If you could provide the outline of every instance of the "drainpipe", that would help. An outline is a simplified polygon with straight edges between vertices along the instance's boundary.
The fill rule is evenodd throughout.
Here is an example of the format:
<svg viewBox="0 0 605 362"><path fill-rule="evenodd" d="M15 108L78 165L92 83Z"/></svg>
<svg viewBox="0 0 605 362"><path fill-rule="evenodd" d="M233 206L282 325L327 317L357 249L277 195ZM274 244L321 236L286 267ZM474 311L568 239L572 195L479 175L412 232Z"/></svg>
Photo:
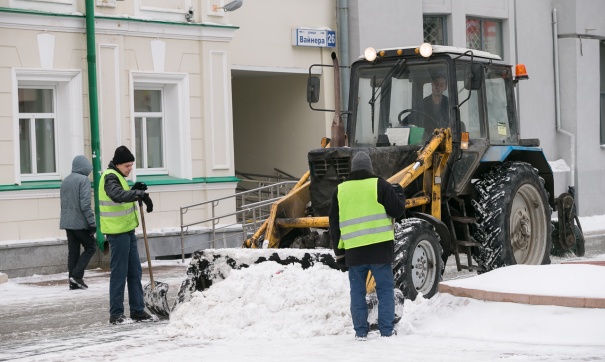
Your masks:
<svg viewBox="0 0 605 362"><path fill-rule="evenodd" d="M558 45L557 11L555 7L552 12L553 40L554 64L555 99L556 127L557 132L569 137L571 146L570 148L571 158L571 174L570 187L573 188L575 184L575 135L561 128L560 92L559 81Z"/></svg>
<svg viewBox="0 0 605 362"><path fill-rule="evenodd" d="M94 9L94 0L86 0L86 26L87 48L88 76L89 90L88 94L89 98L89 106L90 110L89 114L91 134L91 144L92 152L94 199L96 223L97 227L96 238L99 245L102 245L104 238L100 228L100 217L98 188L100 181L101 170L99 129L98 108L96 62L95 22Z"/></svg>
<svg viewBox="0 0 605 362"><path fill-rule="evenodd" d="M350 66L349 54L348 17L348 13L349 9L348 0L338 0L338 15L337 19L338 21L340 53L341 64L345 66ZM350 71L348 67L341 69L342 75L340 79L342 93L341 102L341 109L348 112L349 86Z"/></svg>

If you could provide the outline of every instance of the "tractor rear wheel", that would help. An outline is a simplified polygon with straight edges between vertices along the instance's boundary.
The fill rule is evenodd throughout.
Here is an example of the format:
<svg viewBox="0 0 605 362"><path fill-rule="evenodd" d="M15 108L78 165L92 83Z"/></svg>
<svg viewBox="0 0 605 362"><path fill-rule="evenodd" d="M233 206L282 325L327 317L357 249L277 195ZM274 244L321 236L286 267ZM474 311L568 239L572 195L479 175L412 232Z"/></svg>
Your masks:
<svg viewBox="0 0 605 362"><path fill-rule="evenodd" d="M493 168L474 184L479 196L478 200L473 200L472 204L475 210L477 221L477 227L474 233L474 239L482 245L473 249L473 256L481 268L481 272L485 272L504 266L516 264L538 265L550 263L551 237L551 209L548 203L548 194L544 187L544 181L530 164L523 162L508 162Z"/></svg>
<svg viewBox="0 0 605 362"><path fill-rule="evenodd" d="M395 224L395 259L393 265L395 287L401 290L405 298L414 300L420 292L426 298L430 298L438 292L438 284L441 280L444 264L441 257L442 249L439 236L432 225L427 221L415 218L409 218Z"/></svg>

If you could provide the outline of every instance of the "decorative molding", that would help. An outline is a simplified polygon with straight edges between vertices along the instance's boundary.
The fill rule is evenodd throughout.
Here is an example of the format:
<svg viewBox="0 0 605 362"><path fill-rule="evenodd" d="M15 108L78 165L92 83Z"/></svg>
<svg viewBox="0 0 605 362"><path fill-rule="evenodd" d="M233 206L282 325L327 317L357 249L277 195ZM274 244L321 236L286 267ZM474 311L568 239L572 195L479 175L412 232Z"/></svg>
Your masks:
<svg viewBox="0 0 605 362"><path fill-rule="evenodd" d="M140 19L96 16L95 34L101 34L131 36L170 39L214 41L221 42L229 42L233 39L235 30L239 27L211 24L198 24L152 21L147 21ZM54 31L78 33L85 33L86 29L84 16L31 13L9 12L0 12L0 28L45 31Z"/></svg>
<svg viewBox="0 0 605 362"><path fill-rule="evenodd" d="M212 169L219 170L229 169L231 156L230 150L229 127L231 120L229 109L229 99L227 77L230 79L230 75L227 62L227 51L222 51L212 50L209 54L210 93L209 97L210 117L211 137L214 141L212 148ZM224 157L224 163L220 163L217 159L218 148L221 144L223 148L220 152ZM220 139L217 134L220 126L223 126L224 138ZM218 119L217 115L216 108L222 106L222 119ZM215 59L220 65L220 69L214 69L214 63ZM215 90L216 85L222 86L222 93ZM215 96L221 97L218 102Z"/></svg>
<svg viewBox="0 0 605 362"><path fill-rule="evenodd" d="M153 66L155 72L164 72L165 67L166 45L166 41L155 39L150 42Z"/></svg>
<svg viewBox="0 0 605 362"><path fill-rule="evenodd" d="M119 53L117 44L106 44L98 43L97 62L98 65L97 70L97 77L98 89L104 89L101 76L103 69L103 64L101 56L103 49L113 51L114 69L114 91L116 95L116 101L115 114L106 116L115 118L114 119L116 130L116 139L121 143L121 102L120 75ZM98 108L99 116L99 130L100 144L103 145L103 137L105 133L102 129L104 124L103 120L105 116L104 114L103 107L99 106ZM103 96L102 92L98 92L98 101L99 105L103 104ZM104 167L102 152L99 156L102 167ZM113 149L109 152L113 153Z"/></svg>
<svg viewBox="0 0 605 362"><path fill-rule="evenodd" d="M55 37L53 34L45 33L41 33L37 35L38 48L39 52L40 64L41 68L48 69L52 69L54 61L54 53Z"/></svg>

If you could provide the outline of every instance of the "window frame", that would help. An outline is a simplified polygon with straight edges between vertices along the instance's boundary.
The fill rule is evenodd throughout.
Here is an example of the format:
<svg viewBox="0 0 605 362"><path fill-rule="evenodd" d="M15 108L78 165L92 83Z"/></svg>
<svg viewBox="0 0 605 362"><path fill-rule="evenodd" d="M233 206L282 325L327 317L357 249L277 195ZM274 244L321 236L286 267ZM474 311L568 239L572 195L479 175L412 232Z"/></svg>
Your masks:
<svg viewBox="0 0 605 362"><path fill-rule="evenodd" d="M149 86L135 85L134 91L141 90L159 90L161 95L161 112L138 112L134 109L135 131L135 150L139 150L136 144L137 139L136 134L136 118L142 118L141 127L141 143L142 155L136 155L137 160L141 159L143 167L137 167L140 175L156 175L167 174L168 170L166 166L166 117L165 115L166 109L164 93L164 86ZM146 167L148 164L146 121L147 118L161 118L161 133L162 149L162 167Z"/></svg>
<svg viewBox="0 0 605 362"><path fill-rule="evenodd" d="M432 43L430 44L437 45L442 45L446 46L449 45L448 32L447 30L448 26L447 20L448 16L446 15L424 14L423 17L423 42L427 42L425 35L425 20L428 18L432 18L441 20L442 24L442 33L441 35L443 40L443 44L438 44L430 42Z"/></svg>
<svg viewBox="0 0 605 362"><path fill-rule="evenodd" d="M53 112L31 113L21 113L17 108L19 124L24 119L28 119L28 130L30 138L30 151L31 173L25 174L21 172L21 176L22 180L27 181L54 180L60 180L58 149L59 140L58 137L58 123L56 111L57 109L57 88L56 84L38 85L27 85L19 86L17 90L24 89L48 89L52 90L52 108ZM42 173L38 173L37 148L36 129L36 121L40 119L53 119L54 155L53 159L55 172ZM21 165L21 142L19 137L19 165Z"/></svg>
<svg viewBox="0 0 605 362"><path fill-rule="evenodd" d="M163 88L164 136L164 161L165 175L183 179L192 179L192 155L191 146L192 142L191 137L189 74L185 73L164 73L133 71L129 72L129 93L134 98L129 103L131 119L130 125L131 129L131 149L136 150L135 131L134 89ZM145 169L139 169L135 167L131 175L136 180L137 175L157 175L159 172L150 172Z"/></svg>
<svg viewBox="0 0 605 362"><path fill-rule="evenodd" d="M497 55L504 59L504 22L502 19L488 18L479 17L471 16L467 16L465 22L465 29L466 29L469 20L475 20L479 21L480 25L480 33L479 31L480 36L481 48L476 50L486 51ZM499 44L499 49L495 52L489 50L485 48L485 41L483 33L484 25L485 21L495 22L500 24L499 31L497 35L497 40ZM471 48L468 41L468 32L465 30L465 35L466 45L467 48Z"/></svg>
<svg viewBox="0 0 605 362"><path fill-rule="evenodd" d="M12 68L12 85L13 109L12 113L13 121L13 157L14 171L12 184L20 185L24 182L33 181L51 181L63 179L71 173L71 162L76 154L84 154L83 108L82 75L82 70L76 69L53 70L32 68ZM55 109L55 127L56 137L55 142L57 163L56 168L58 176L51 177L47 173L43 176L33 177L21 174L20 159L19 124L18 89L27 87L33 88L54 86L56 90L54 95Z"/></svg>

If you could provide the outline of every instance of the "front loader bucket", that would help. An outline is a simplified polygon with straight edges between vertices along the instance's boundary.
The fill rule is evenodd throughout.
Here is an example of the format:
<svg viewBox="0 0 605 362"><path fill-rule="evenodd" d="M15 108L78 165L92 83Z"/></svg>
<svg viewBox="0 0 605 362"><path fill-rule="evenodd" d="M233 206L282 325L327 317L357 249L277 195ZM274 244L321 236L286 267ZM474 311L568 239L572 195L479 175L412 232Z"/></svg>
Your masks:
<svg viewBox="0 0 605 362"><path fill-rule="evenodd" d="M334 269L341 270L335 259L332 251L328 249L254 249L234 248L232 249L207 249L196 251L193 255L187 271L187 277L182 283L171 311L176 310L181 304L189 301L195 291L202 291L215 283L223 280L228 277L232 269L246 268L253 264L269 261L274 261L283 265L297 263L301 265L304 270L319 262Z"/></svg>

